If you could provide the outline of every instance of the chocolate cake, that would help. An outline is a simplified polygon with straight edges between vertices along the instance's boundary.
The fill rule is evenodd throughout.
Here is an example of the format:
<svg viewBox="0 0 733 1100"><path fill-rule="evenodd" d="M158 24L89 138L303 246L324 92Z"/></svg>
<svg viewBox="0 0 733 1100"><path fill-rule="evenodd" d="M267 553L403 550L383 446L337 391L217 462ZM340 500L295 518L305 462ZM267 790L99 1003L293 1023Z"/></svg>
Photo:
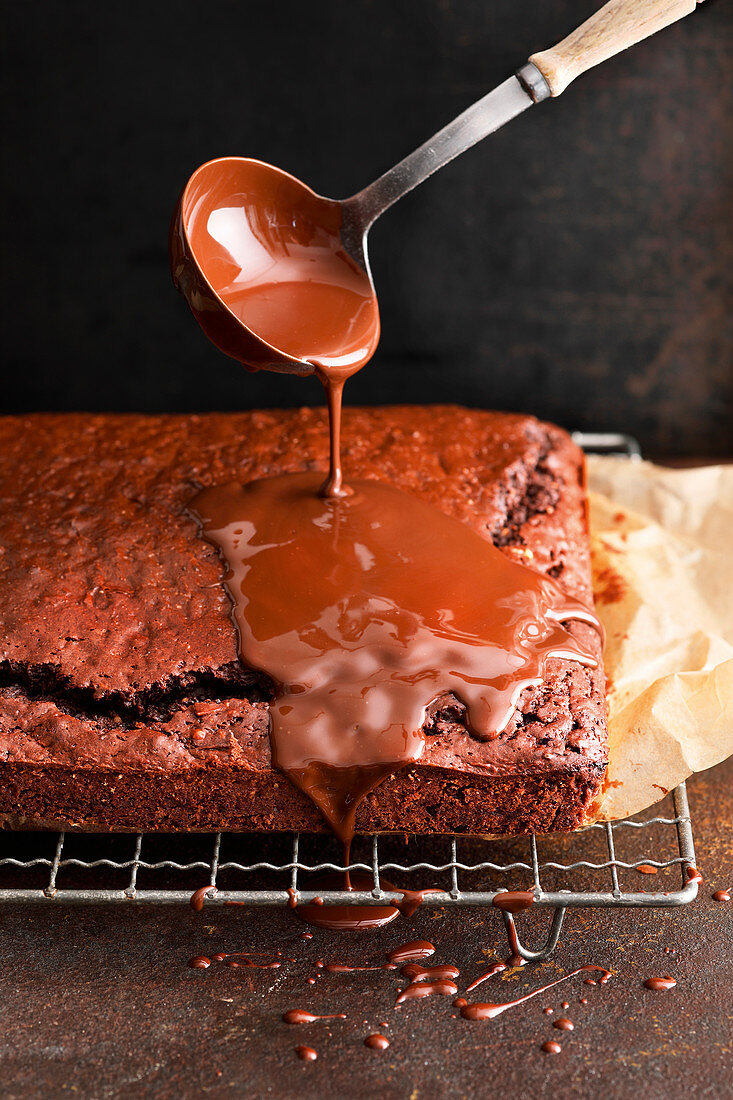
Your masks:
<svg viewBox="0 0 733 1100"><path fill-rule="evenodd" d="M267 677L242 666L218 552L201 538L189 504L204 486L328 468L328 429L324 412L306 409L202 416L34 415L0 420L3 459L0 494L0 816L11 827L56 826L109 830L323 830L326 826L315 805L272 766L267 708L274 689ZM474 834L569 830L582 824L603 781L607 755L604 690L599 641L591 627L579 621L567 627L600 661L595 670L568 659L549 660L543 684L525 689L510 724L493 740L476 739L466 728L465 709L456 697L444 694L428 707L422 758L385 779L358 807L358 830ZM350 478L377 478L421 499L468 525L511 558L555 579L564 592L592 604L582 456L564 431L530 417L444 407L348 409L344 414L344 464Z"/></svg>

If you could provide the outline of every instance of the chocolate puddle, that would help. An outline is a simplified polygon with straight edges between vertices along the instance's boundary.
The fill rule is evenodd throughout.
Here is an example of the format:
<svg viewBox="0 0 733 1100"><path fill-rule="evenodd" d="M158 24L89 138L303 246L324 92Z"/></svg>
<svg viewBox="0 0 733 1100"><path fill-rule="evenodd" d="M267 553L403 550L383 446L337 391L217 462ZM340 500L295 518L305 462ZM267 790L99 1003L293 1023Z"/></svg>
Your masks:
<svg viewBox="0 0 733 1100"><path fill-rule="evenodd" d="M325 905L321 899L315 899L310 903L300 903L295 906L295 913L303 920L313 925L333 931L361 931L378 929L399 917L399 910L395 906L382 904L357 905L348 903L348 893L353 890L372 891L375 885L372 876L364 872L349 872L345 876L335 872L317 879L311 884L314 889L343 889L345 903L338 905ZM390 891L394 889L390 883L382 881L382 888ZM345 862L349 863L347 854Z"/></svg>
<svg viewBox="0 0 733 1100"><path fill-rule="evenodd" d="M201 491L191 505L204 537L218 549L226 565L225 585L232 601L242 663L271 677L276 693L269 709L273 763L316 804L338 837L348 846L353 835L356 811L364 796L393 772L419 759L424 749L423 725L427 707L438 695L452 691L466 706L470 734L481 739L494 739L508 724L522 689L542 681L545 663L550 657L566 657L592 667L597 662L561 624L571 618L597 627L597 619L581 602L565 595L554 581L512 561L461 522L388 485L374 481L355 481L351 495L333 499L319 496L319 475L301 472L249 483L217 486Z"/></svg>

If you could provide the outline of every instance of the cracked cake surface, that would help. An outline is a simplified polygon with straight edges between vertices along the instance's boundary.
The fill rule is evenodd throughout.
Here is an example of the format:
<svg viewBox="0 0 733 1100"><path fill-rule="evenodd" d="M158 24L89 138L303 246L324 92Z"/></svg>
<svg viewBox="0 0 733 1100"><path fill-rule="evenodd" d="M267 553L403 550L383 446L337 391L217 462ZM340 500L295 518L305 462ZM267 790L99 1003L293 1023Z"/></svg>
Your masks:
<svg viewBox="0 0 733 1100"><path fill-rule="evenodd" d="M187 505L202 486L328 467L328 427L322 410L304 409L193 416L37 414L0 420L4 461L0 478L0 812L7 824L47 824L108 829L325 829L316 808L271 765L268 723L269 681L241 665L219 556L199 535ZM568 594L592 603L582 455L564 431L529 417L445 406L345 409L343 458L349 477L377 476L464 522L515 560L553 577ZM543 684L524 691L509 727L488 743L467 733L462 703L448 694L430 703L425 724L426 747L420 761L391 776L363 800L356 828L415 832L506 833L571 829L582 823L604 777L607 753L603 672L568 660L550 660ZM592 628L576 622L568 627L600 660L600 644Z"/></svg>

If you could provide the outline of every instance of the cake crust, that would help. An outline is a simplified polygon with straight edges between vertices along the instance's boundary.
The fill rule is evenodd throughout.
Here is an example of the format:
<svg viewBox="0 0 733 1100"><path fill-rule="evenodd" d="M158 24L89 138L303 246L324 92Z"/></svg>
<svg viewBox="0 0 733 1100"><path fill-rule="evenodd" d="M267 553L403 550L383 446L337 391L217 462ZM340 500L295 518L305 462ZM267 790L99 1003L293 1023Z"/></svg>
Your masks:
<svg viewBox="0 0 733 1100"><path fill-rule="evenodd" d="M0 813L7 823L121 830L320 830L326 827L315 807L271 765L268 725L269 682L241 665L219 557L199 535L186 506L202 486L328 467L328 424L319 409L196 416L37 414L0 420L4 458L0 487L3 544L0 556ZM582 455L564 431L530 417L441 406L344 410L344 463L350 477L377 476L470 525L515 560L554 577L566 593L592 603ZM497 739L483 743L466 732L463 705L449 695L432 702L425 725L426 749L418 762L391 776L365 799L356 818L358 830L484 834L568 830L582 824L604 778L607 754L603 671L564 660L549 661L544 683L523 693L513 721ZM579 622L568 627L600 659L600 643L591 629Z"/></svg>

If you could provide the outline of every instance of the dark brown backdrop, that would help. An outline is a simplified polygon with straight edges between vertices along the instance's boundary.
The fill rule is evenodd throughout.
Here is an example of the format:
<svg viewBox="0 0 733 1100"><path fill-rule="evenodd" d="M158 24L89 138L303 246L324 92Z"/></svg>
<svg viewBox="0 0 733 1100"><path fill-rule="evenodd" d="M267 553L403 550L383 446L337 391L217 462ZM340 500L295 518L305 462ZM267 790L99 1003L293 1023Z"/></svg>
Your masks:
<svg viewBox="0 0 733 1100"><path fill-rule="evenodd" d="M250 377L207 344L169 283L166 252L167 223L177 191L200 161L224 153L251 154L284 166L327 194L343 196L364 184L509 73L533 51L557 40L598 6L599 0L395 0L311 0L128 3L112 7L77 1L4 4L3 99L8 117L3 194L3 409L114 409L189 410L320 401L317 384L272 376ZM730 103L731 7L709 0L693 16L576 82L561 98L532 110L448 168L389 213L372 235L372 254L385 331L376 362L349 387L351 401L447 400L537 412L571 427L634 431L648 452L730 454L731 350L726 279L730 272Z"/></svg>

